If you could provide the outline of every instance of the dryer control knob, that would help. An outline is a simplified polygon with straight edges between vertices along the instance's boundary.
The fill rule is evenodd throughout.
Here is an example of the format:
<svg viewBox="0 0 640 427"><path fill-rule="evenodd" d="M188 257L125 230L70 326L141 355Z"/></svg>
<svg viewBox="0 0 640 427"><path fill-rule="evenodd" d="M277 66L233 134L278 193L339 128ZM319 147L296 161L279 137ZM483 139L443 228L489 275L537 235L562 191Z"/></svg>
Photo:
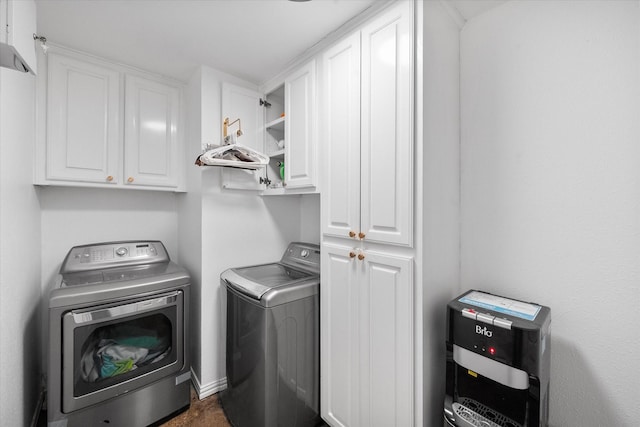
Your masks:
<svg viewBox="0 0 640 427"><path fill-rule="evenodd" d="M121 257L127 255L128 251L129 250L125 247L120 247L115 250L116 255L117 255Z"/></svg>
<svg viewBox="0 0 640 427"><path fill-rule="evenodd" d="M306 249L302 249L301 253L301 257L305 258L309 256L309 251Z"/></svg>

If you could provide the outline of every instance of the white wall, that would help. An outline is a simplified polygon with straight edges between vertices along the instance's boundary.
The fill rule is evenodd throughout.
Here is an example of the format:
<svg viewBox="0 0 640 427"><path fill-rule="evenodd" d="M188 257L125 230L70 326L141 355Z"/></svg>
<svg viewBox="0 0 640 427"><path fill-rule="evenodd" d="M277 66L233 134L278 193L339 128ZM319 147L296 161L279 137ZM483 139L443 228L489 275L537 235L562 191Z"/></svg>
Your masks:
<svg viewBox="0 0 640 427"><path fill-rule="evenodd" d="M321 203L319 194L302 195L301 205L300 220L300 233L299 240L308 243L320 244L321 234L321 224L320 215L321 211L320 204Z"/></svg>
<svg viewBox="0 0 640 427"><path fill-rule="evenodd" d="M109 241L128 240L161 240L166 247L172 260L179 262L178 249L176 196L172 193L166 192L130 190L58 187L41 187L39 194L41 213L42 235L42 275L43 285L47 288L59 270L60 265L70 248L78 245Z"/></svg>
<svg viewBox="0 0 640 427"><path fill-rule="evenodd" d="M191 237L197 234L201 240L199 281L192 282L197 298L192 304L194 327L192 337L194 341L193 368L196 386L201 399L226 387L225 346L226 320L226 296L224 287L220 286L220 274L227 268L271 262L279 259L290 241L299 240L303 234L301 218L304 198L297 196L262 197L256 191L222 190L221 168L213 167L198 168L192 165L189 174L197 173L196 185L189 188L189 194L180 197L181 202L197 196L201 200L191 199L192 208L201 208L200 223L192 213L193 222L188 223L181 217L179 221L181 225L180 248L191 245ZM201 143L219 140L221 133L221 83L226 82L256 90L256 86L207 67L202 67L191 79L188 104L192 110L189 114L199 114L198 118L191 119L189 126L188 158L195 157L199 152ZM191 247L194 257L199 249Z"/></svg>
<svg viewBox="0 0 640 427"><path fill-rule="evenodd" d="M418 178L418 190L422 198L422 208L416 223L422 228L418 231L421 242L417 270L419 283L422 283L422 324L420 329L423 342L421 354L422 360L423 396L422 401L425 427L441 425L445 389L446 321L446 304L454 297L459 285L459 221L460 217L459 182L459 139L459 36L460 28L448 14L440 2L428 1L423 3L422 70L422 90L418 89L423 98L417 127L422 136L417 147L423 176Z"/></svg>
<svg viewBox="0 0 640 427"><path fill-rule="evenodd" d="M35 77L1 67L0 72L0 323L0 401L0 424L10 426L25 426L30 424L41 388L40 363L40 297L41 293L40 278L40 232L39 209L36 191L32 185L32 172L31 152L35 137L34 118Z"/></svg>
<svg viewBox="0 0 640 427"><path fill-rule="evenodd" d="M202 221L201 186L201 173L193 163L200 150L202 106L201 101L201 72L199 68L192 77L186 89L185 95L187 112L186 116L185 143L185 180L186 192L177 196L178 214L178 249L181 256L181 263L189 272L191 277L189 317L190 321L190 357L193 372L201 372L201 357L199 340L200 334L200 306L198 302L201 298L200 288L202 263L202 242L201 225Z"/></svg>
<svg viewBox="0 0 640 427"><path fill-rule="evenodd" d="M462 290L477 288L550 306L552 311L552 352L550 426L636 426L640 415L636 386L640 381L640 343L636 329L640 323L640 313L635 306L640 296L640 3L635 1L511 1L468 22L461 35L462 81L462 243Z"/></svg>

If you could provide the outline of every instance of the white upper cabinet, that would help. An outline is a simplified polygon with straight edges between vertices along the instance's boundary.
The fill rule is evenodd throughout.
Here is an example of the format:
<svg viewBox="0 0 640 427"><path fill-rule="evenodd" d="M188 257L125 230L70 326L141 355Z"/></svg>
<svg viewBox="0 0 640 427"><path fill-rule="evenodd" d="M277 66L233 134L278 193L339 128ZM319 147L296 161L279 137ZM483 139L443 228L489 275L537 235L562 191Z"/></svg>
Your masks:
<svg viewBox="0 0 640 427"><path fill-rule="evenodd" d="M356 33L328 50L323 56L323 81L322 102L324 106L321 139L324 143L323 150L325 170L322 195L324 217L322 226L324 234L348 238L350 232L354 232L360 229L360 147L361 140L360 119L360 33Z"/></svg>
<svg viewBox="0 0 640 427"><path fill-rule="evenodd" d="M323 197L323 234L340 237L354 237L368 241L409 246L413 244L413 171L412 44L411 2L400 2L366 26L358 33L338 44L323 55L323 92L324 114L322 119L325 175Z"/></svg>
<svg viewBox="0 0 640 427"><path fill-rule="evenodd" d="M0 0L0 34L0 61L2 66L16 69L23 72L27 72L36 73L36 60L35 45L33 36L36 32L36 5L34 0Z"/></svg>
<svg viewBox="0 0 640 427"><path fill-rule="evenodd" d="M287 188L311 187L316 185L316 143L315 139L316 83L316 63L314 59L291 74L285 81L285 133L286 137L285 154L285 181Z"/></svg>
<svg viewBox="0 0 640 427"><path fill-rule="evenodd" d="M47 77L40 80L41 88L46 88L46 116L38 122L46 122L46 132L39 142L39 155L45 158L37 164L36 185L98 186L176 191L180 189L183 164L180 148L181 92L180 86L159 80L138 71L131 73L121 66L95 58L57 48L47 55Z"/></svg>
<svg viewBox="0 0 640 427"><path fill-rule="evenodd" d="M412 244L413 192L413 112L412 103L413 91L412 82L413 54L411 14L407 12L410 2L403 2L362 29L362 56L361 161L361 220L360 229L368 240L405 245Z"/></svg>
<svg viewBox="0 0 640 427"><path fill-rule="evenodd" d="M290 194L313 193L318 191L317 168L317 138L316 123L317 119L316 94L317 81L316 76L317 61L313 59L287 75L282 83L267 91L261 104L264 108L265 125L264 140L264 151L272 159L265 173L269 181L263 194Z"/></svg>
<svg viewBox="0 0 640 427"><path fill-rule="evenodd" d="M66 56L50 53L48 65L47 142L46 178L50 180L79 181L115 185L120 181L119 170L119 128L121 111L119 99L120 93L120 77L117 71L84 61L80 61Z"/></svg>
<svg viewBox="0 0 640 427"><path fill-rule="evenodd" d="M224 83L222 91L222 120L228 116L231 120L241 119L243 135L237 138L238 143L263 152L270 157L270 163L265 169L254 172L227 170L223 170L223 188L262 190L264 195L317 193L316 114L316 61L313 60L296 69L277 84L261 93L253 90Z"/></svg>
<svg viewBox="0 0 640 427"><path fill-rule="evenodd" d="M124 171L125 183L132 185L145 185L154 186L177 187L178 181L176 160L178 156L178 140L179 110L180 95L177 88L138 77L126 76L125 117L125 142Z"/></svg>

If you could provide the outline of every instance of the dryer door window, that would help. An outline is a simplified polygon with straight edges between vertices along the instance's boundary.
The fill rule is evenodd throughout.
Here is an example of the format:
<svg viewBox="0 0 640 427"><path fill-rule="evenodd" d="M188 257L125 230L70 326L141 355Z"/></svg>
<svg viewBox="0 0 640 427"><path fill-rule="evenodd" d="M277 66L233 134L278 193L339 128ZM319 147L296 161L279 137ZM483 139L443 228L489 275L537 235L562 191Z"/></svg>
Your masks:
<svg viewBox="0 0 640 427"><path fill-rule="evenodd" d="M64 316L63 340L65 347L63 359L63 411L68 412L114 396L156 380L158 375L163 376L171 370L179 371L182 367L182 292L178 291L148 299L132 301L119 305L102 306L68 312Z"/></svg>

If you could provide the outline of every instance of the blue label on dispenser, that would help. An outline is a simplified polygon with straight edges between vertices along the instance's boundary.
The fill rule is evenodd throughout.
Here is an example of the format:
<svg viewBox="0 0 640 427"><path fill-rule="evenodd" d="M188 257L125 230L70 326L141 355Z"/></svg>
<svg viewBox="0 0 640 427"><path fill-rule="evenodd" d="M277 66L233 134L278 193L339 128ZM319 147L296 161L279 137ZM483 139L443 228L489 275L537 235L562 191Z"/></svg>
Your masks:
<svg viewBox="0 0 640 427"><path fill-rule="evenodd" d="M460 302L482 308L528 320L533 321L541 309L541 306L514 300L477 291L473 291L459 299Z"/></svg>

